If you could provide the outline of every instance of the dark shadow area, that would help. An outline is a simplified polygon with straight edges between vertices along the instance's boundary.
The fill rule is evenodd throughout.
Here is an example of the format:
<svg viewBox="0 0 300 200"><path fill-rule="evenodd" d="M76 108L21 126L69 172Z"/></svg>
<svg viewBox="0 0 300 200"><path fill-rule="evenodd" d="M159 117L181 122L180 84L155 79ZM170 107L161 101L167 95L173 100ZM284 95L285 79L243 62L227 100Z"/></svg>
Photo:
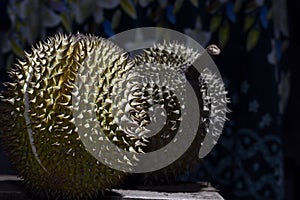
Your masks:
<svg viewBox="0 0 300 200"><path fill-rule="evenodd" d="M290 34L290 46L288 52L289 55L287 60L285 62L289 65L290 71L290 96L284 117L283 126L283 135L282 133L284 147L285 161L284 159L285 167L285 192L287 200L293 200L300 199L300 156L299 158L300 150L299 146L300 142L299 120L300 106L299 104L300 100L300 95L299 91L300 87L300 81L299 77L300 73L299 63L300 41L300 11L300 2L296 0L287 0L288 9L288 13Z"/></svg>
<svg viewBox="0 0 300 200"><path fill-rule="evenodd" d="M50 200L47 198L42 198L31 193L30 194L28 190L20 180L6 180L4 181L0 181L0 199L3 200ZM113 191L106 191L102 197L102 195L98 197L89 200L105 199L109 200L113 200L122 199L122 195L120 193ZM59 200L64 200L64 198L60 197L56 198L52 199ZM6 178L10 179L11 177Z"/></svg>

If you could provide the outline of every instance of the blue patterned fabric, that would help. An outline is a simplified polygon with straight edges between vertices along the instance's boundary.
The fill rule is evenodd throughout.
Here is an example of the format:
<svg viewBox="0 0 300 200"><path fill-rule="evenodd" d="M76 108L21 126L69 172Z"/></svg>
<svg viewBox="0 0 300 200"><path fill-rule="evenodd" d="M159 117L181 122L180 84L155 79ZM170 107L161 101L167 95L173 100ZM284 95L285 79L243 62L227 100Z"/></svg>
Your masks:
<svg viewBox="0 0 300 200"><path fill-rule="evenodd" d="M174 29L189 35L204 46L215 42L223 51L215 60L222 75L231 100L229 107L232 111L228 116L229 120L226 124L218 145L214 149L195 170L186 174L182 179L191 181L209 181L220 190L224 197L230 199L283 199L283 160L281 136L281 119L287 99L289 88L287 67L280 63L287 45L287 32L283 1L259 0L193 0L185 1L181 0L169 1L126 0L98 1L88 0L84 1L64 0L37 1L32 0L10 0L8 7L8 12L12 22L11 29L3 34L1 51L5 58L5 64L8 71L15 58L23 56L23 49L29 48L31 44L57 32L87 32L109 37L117 33L131 28L147 26L158 26Z"/></svg>

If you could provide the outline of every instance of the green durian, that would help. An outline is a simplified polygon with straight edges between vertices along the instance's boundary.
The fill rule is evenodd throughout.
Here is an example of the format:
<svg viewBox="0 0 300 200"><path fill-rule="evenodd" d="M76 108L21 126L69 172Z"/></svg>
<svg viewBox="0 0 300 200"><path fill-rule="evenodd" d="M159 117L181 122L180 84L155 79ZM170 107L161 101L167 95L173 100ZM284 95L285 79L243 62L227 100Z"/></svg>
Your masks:
<svg viewBox="0 0 300 200"><path fill-rule="evenodd" d="M26 53L25 60L19 61L10 73L11 82L6 83L7 89L1 95L1 134L3 146L13 164L28 187L36 194L49 197L57 197L61 196L65 199L83 199L97 196L121 181L126 173L109 168L100 162L89 153L83 145L77 132L72 111L72 96L75 85L74 84L80 69L86 67L91 75L97 72L103 79L100 86L101 92L97 96L97 110L99 121L109 124L109 117L103 112L107 112L109 105L104 102L110 87L110 80L117 76L121 76L130 66L125 52L108 40L94 36L78 34L74 35L64 35L60 34L50 38L45 42L41 42L33 48L30 53ZM115 137L111 132L112 127L104 125L103 130L109 138ZM135 143L123 143L119 145L126 149Z"/></svg>
<svg viewBox="0 0 300 200"><path fill-rule="evenodd" d="M225 115L229 110L226 105L230 101L226 96L227 92L221 79L220 79L207 68L206 68L200 73L193 67L193 63L198 59L201 59L201 53L195 50L177 42L173 42L169 43L165 42L161 44L155 44L153 47L143 50L143 52L134 57L135 65L156 64L167 65L170 68L175 68L179 73L183 73L193 87L198 100L200 116L199 121L199 127L195 138L192 144L182 156L174 162L166 167L156 171L140 174L135 174L127 178L127 184L131 185L134 184L151 185L172 184L179 180L179 177L183 175L189 171L194 169L196 165L201 163L201 159L199 159L199 150L203 144L204 138L209 131L209 127L212 126L213 134L220 135L222 130L219 130L215 125L219 123L222 123L227 119L218 117L214 114L219 112ZM173 137L174 133L170 131L164 131L167 135L164 137L156 137L156 146L162 146L167 144ZM211 55L217 55L220 53L218 47L214 45L210 45L206 50ZM179 117L173 114L170 118ZM214 47L215 52L211 52L212 47ZM208 85L210 85L211 90L208 90ZM152 147L150 151L156 149ZM157 83L158 85L162 83Z"/></svg>
<svg viewBox="0 0 300 200"><path fill-rule="evenodd" d="M33 192L42 196L53 197L62 197L66 199L84 199L98 196L108 189L119 184L129 174L112 168L99 161L93 153L84 144L75 122L79 118L84 118L80 122L80 126L91 126L88 122L83 120L95 117L91 113L96 112L96 120L101 130L110 141L125 151L142 154L156 150L169 143L176 135L181 119L180 103L173 90L180 90L180 79L177 87L172 90L160 82L142 82L136 87L128 88L126 84L138 76L144 76L149 71L154 70L160 71L164 69L188 75L193 62L201 56L199 52L178 43L170 43L158 44L131 59L126 52L108 40L89 35L76 34L67 36L60 34L36 45L30 53L26 53L25 60L18 62L10 75L12 81L6 84L7 90L0 95L0 127L3 146L13 164L26 184ZM157 171L140 174L131 177L135 185L139 183L138 179L144 184L156 184L171 183L176 181L177 177L191 169L200 161L198 154L203 142L205 135L209 132L208 127L226 119L215 117L214 113L219 112L227 113L227 109L223 109L228 101L225 96L226 92L222 81L216 78L208 68L197 74L197 84L192 83L199 103L201 116L198 131L192 144L180 158L170 165ZM161 105L166 111L167 120L164 126L157 134L150 137L143 135L141 130L152 122L149 111L154 104ZM130 164L139 161L122 155L117 157L122 162ZM101 142L97 141L90 131L83 135L101 146ZM79 80L90 80L91 85L75 84ZM135 124L132 129L126 129L126 122ZM216 134L220 134L219 128L212 128ZM212 85L213 91L206 90L208 85ZM83 93L85 99L81 99L79 93ZM79 116L73 110L80 110ZM97 126L89 128L92 131ZM94 101L87 101L90 97ZM113 154L110 159L115 159ZM127 96L131 96L130 101Z"/></svg>

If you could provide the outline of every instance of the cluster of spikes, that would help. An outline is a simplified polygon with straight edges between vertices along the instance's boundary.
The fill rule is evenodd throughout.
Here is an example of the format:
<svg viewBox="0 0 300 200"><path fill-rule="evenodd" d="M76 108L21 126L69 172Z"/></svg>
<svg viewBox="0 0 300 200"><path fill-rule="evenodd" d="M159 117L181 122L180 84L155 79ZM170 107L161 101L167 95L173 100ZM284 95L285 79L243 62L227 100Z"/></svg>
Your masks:
<svg viewBox="0 0 300 200"><path fill-rule="evenodd" d="M124 150L139 153L145 153L153 151L169 143L176 133L181 122L180 100L172 91L181 89L180 84L185 81L178 78L178 86L174 88L162 85L167 81L155 82L160 78L142 79L147 73L141 74L154 66L159 70L163 68L183 74L187 73L193 62L202 55L198 52L179 43L169 43L157 44L131 59L125 51L108 40L94 36L81 34L69 35L59 34L33 47L30 53L26 53L25 59L18 62L10 73L11 82L5 83L6 89L0 93L0 120L1 142L5 151L25 183L33 193L46 198L81 199L90 199L103 195L106 190L122 183L123 180L140 180L140 184L160 184L175 181L177 177L199 163L198 154L205 136L209 133L209 126L213 130L212 135L217 139L221 132L219 124L224 122L225 118L220 118L216 113L224 113L228 112L226 105L228 101L223 83L208 68L199 74L198 81L195 87L199 94L197 98L199 102L201 115L198 131L192 144L180 158L170 165L157 171L131 176L127 173L112 168L95 158L82 142L85 139L99 146L91 151L100 150L97 154L101 156L101 149L108 148L100 144L104 137L95 137L96 133L100 131L115 145ZM166 122L158 134L147 138L147 126L156 120L150 115L157 110L152 107L156 104L165 109ZM123 157L119 162L125 163L138 162L134 158ZM149 82L132 84L133 81L121 82L128 77L132 80L144 80ZM128 129L127 124L133 124ZM87 130L94 130L94 134ZM79 134L80 130L84 135Z"/></svg>

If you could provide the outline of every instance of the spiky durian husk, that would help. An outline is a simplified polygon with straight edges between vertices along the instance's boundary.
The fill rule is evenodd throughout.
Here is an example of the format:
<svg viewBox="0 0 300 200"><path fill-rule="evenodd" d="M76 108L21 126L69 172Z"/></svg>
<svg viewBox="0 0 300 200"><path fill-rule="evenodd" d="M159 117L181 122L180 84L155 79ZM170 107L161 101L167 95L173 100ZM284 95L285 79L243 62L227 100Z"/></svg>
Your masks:
<svg viewBox="0 0 300 200"><path fill-rule="evenodd" d="M65 198L78 199L92 197L118 183L125 174L112 169L101 163L86 150L78 134L74 119L80 116L73 116L75 109L81 109L80 115L88 119L92 118L91 110L83 109L96 104L95 110L101 129L111 142L127 151L142 153L153 151L169 143L176 133L180 120L180 103L173 91L162 85L160 81L152 83L140 83L138 89L128 88L122 82L128 74L134 74L132 80L154 65L159 70L164 69L183 74L187 72L188 68L201 54L178 43L159 44L139 55L131 63L123 51L108 41L97 37L78 34L73 36L58 35L32 49L32 53L26 55L26 61L20 61L11 73L12 82L7 84L7 92L3 93L1 97L1 128L4 135L4 146L14 164L29 187L38 193L47 196L61 196ZM144 174L141 180L147 184L169 183L175 180L177 176L188 170L199 161L197 156L204 138L208 131L208 126L223 119L214 118L213 114L218 106L218 96L226 93L220 80L216 81L214 76L208 70L200 74L199 84L193 86L199 102L201 116L197 135L192 144L188 149L177 161L165 168L158 171ZM150 137L137 137L139 128L144 127L151 123L148 111L153 104L161 104L166 110L168 118L164 127L157 135ZM125 132L123 125L118 123L121 118L137 124L133 132ZM82 80L90 79L90 84L75 84L77 79ZM90 126L87 121L81 120L79 126ZM127 103L131 108L128 115L124 115ZM207 84L213 84L214 91L207 90ZM85 101L91 96L95 97L94 101ZM120 94L130 94L132 98L124 97ZM172 89L180 90L180 80L177 88ZM84 92L84 97L78 94ZM86 105L80 104L82 100ZM90 137L88 132L85 137Z"/></svg>
<svg viewBox="0 0 300 200"><path fill-rule="evenodd" d="M229 111L226 106L228 102L225 89L223 82L219 79L206 67L198 76L198 82L196 85L193 81L189 82L192 86L198 99L200 116L199 121L199 127L195 138L192 144L180 158L170 165L157 171L141 174L135 174L127 179L129 184L142 184L147 185L168 184L176 182L180 176L192 169L201 161L199 158L199 150L203 144L204 138L209 131L209 127L212 127L213 133L219 136L222 131L215 127L215 123L221 123L225 121L225 118L219 118L214 115L219 112L225 113ZM180 73L185 74L188 80L188 71L193 68L192 64L200 57L203 52L199 52L182 44L176 42L170 43L166 43L160 44L156 44L152 47L143 51L143 52L135 57L135 65L144 65L149 63L166 65L170 68L175 68ZM172 133L166 130L167 136L166 138L158 137L153 142L160 146L167 144L172 137ZM192 69L194 74L197 70L196 69ZM210 85L211 90L208 90L208 85ZM174 118L174 114L169 116ZM162 83L156 83L159 85Z"/></svg>
<svg viewBox="0 0 300 200"><path fill-rule="evenodd" d="M61 196L65 199L82 199L96 196L102 193L106 189L119 183L125 173L110 168L96 160L85 148L81 141L74 123L72 96L75 88L74 83L78 75L78 71L86 65L91 73L100 73L104 80L99 84L102 92L97 93L97 111L99 120L109 123L109 118L104 119L110 106L105 100L110 87L110 80L117 76L121 77L124 72L128 70L128 59L122 50L107 40L89 35L64 35L60 34L49 38L46 42L40 43L27 54L24 61L19 61L14 70L9 73L13 82L7 83L7 91L1 94L1 119L2 143L12 163L16 168L26 184L34 193L44 196L56 197ZM111 127L103 125L102 128L109 138L113 137ZM127 148L132 144L122 143L123 148Z"/></svg>

